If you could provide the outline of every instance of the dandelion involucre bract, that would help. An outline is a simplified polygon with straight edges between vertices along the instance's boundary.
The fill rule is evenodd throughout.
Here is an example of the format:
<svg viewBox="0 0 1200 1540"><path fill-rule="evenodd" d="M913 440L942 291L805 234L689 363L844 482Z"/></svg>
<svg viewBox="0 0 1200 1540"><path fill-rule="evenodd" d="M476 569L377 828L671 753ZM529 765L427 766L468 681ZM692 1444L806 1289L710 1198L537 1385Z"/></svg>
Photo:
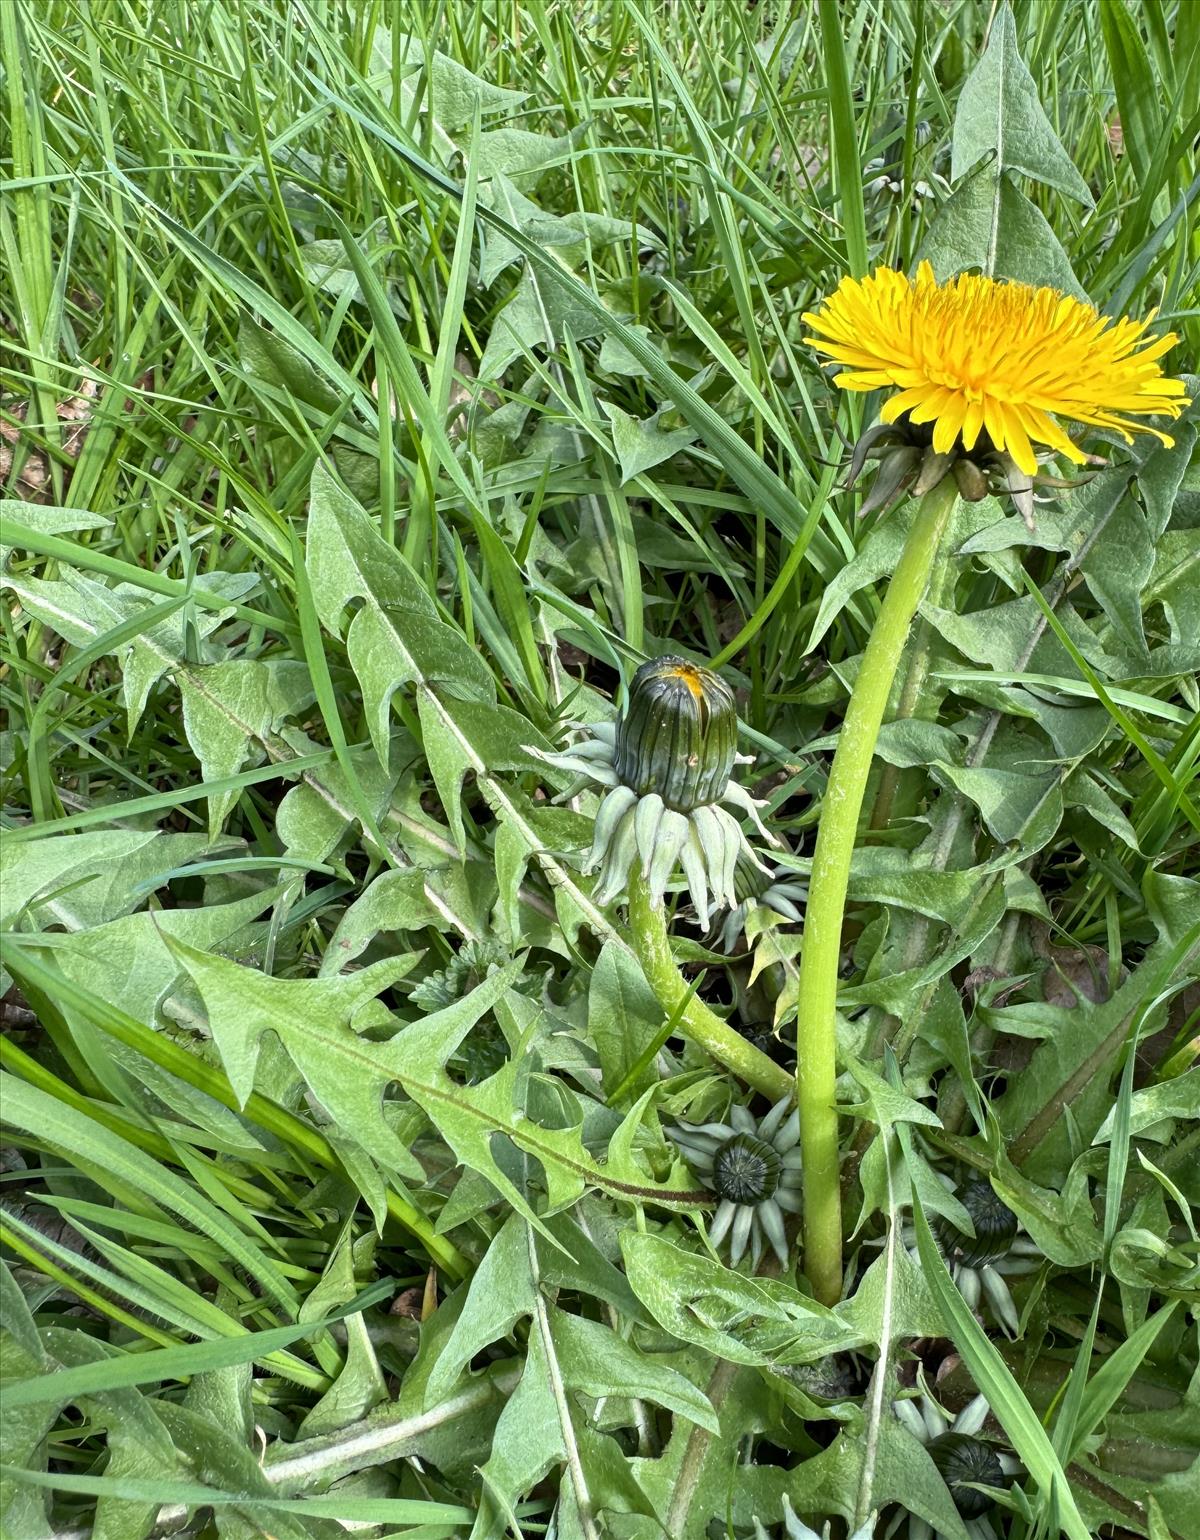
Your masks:
<svg viewBox="0 0 1200 1540"><path fill-rule="evenodd" d="M1133 431L1151 432L1169 447L1171 438L1134 418L1157 415L1176 419L1188 403L1182 382L1164 376L1158 361L1177 339L1175 335L1146 336L1150 321L1114 320L1056 289L963 274L939 285L928 262L922 262L915 278L883 266L862 280L844 277L835 293L803 320L815 334L805 341L843 367L836 384L854 391L895 388L880 414L889 423L907 414L912 424L933 424L933 450L947 454L959 439L969 452L983 433L1027 475L1037 470L1033 444L1043 444L1081 464L1085 457L1058 424L1056 417L1116 430L1129 441Z"/></svg>

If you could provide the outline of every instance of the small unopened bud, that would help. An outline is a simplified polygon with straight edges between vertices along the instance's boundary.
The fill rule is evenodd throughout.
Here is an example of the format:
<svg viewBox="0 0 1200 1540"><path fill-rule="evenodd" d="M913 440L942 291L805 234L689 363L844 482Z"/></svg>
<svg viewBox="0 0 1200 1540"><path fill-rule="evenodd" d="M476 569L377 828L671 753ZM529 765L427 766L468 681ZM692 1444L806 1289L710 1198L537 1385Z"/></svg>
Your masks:
<svg viewBox="0 0 1200 1540"><path fill-rule="evenodd" d="M759 803L730 775L737 760L737 712L732 691L714 671L679 657L664 657L644 664L633 677L626 713L620 723L597 723L585 740L558 754L531 749L536 756L606 790L595 816L592 846L582 869L601 872L592 896L599 906L615 901L626 886L635 863L652 907L660 907L681 865L698 923L707 930L712 908L734 909L739 901L734 877L740 859L760 865L739 820L748 817L767 844L780 843L762 824Z"/></svg>
<svg viewBox="0 0 1200 1540"><path fill-rule="evenodd" d="M975 1232L973 1238L960 1231L945 1216L937 1219L935 1229L942 1246L955 1262L971 1266L981 1266L997 1260L1006 1254L1018 1231L1018 1217L996 1194L988 1180L976 1180L967 1184L958 1195L971 1220Z"/></svg>
<svg viewBox="0 0 1200 1540"><path fill-rule="evenodd" d="M988 495L989 489L988 478L982 469L970 459L960 458L954 462L953 473L960 494L966 502L978 502Z"/></svg>
<svg viewBox="0 0 1200 1540"><path fill-rule="evenodd" d="M921 465L921 469L913 489L915 495L922 496L940 483L949 472L955 461L954 453L939 454L931 448L925 451Z"/></svg>
<svg viewBox="0 0 1200 1540"><path fill-rule="evenodd" d="M1007 1485L1000 1459L991 1446L982 1440L952 1431L946 1431L928 1445L929 1454L950 1490L952 1499L960 1515L967 1520L979 1518L994 1506L994 1500L985 1493L977 1490L974 1484L999 1487Z"/></svg>

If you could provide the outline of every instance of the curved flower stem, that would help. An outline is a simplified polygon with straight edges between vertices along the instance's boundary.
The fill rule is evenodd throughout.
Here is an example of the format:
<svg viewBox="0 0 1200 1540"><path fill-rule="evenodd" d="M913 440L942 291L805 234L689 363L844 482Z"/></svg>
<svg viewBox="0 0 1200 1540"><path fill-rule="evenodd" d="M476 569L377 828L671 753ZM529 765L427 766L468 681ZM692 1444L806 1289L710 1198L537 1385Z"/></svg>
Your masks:
<svg viewBox="0 0 1200 1540"><path fill-rule="evenodd" d="M629 939L649 985L665 1014L678 1022L678 1032L701 1047L741 1079L775 1101L790 1097L795 1089L791 1075L733 1029L690 991L679 971L670 948L664 908L652 906L646 883L636 863L629 876Z"/></svg>
<svg viewBox="0 0 1200 1540"><path fill-rule="evenodd" d="M845 902L863 798L881 723L913 618L927 585L934 559L957 498L955 483L949 476L926 494L919 506L863 656L839 737L824 796L811 877L798 988L798 1097L804 1165L805 1269L817 1299L832 1306L841 1292L842 1243L836 1091L836 999Z"/></svg>

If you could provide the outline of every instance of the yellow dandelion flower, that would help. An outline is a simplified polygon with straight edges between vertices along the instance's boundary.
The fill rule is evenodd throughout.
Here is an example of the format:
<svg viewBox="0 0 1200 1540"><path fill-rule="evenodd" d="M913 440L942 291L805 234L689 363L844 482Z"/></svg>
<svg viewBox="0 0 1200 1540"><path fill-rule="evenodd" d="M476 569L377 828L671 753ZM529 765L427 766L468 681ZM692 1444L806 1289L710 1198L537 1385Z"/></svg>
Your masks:
<svg viewBox="0 0 1200 1540"><path fill-rule="evenodd" d="M880 411L887 424L906 415L912 424L933 424L933 451L948 455L958 442L969 453L983 436L1028 476L1038 470L1033 444L1041 444L1079 464L1086 459L1055 418L1114 429L1130 442L1133 432L1150 432L1170 447L1171 437L1136 418L1159 415L1175 419L1189 403L1182 382L1164 376L1158 361L1178 339L1174 334L1146 337L1149 321L1115 320L1055 289L962 274L939 286L928 263L921 263L915 281L903 273L884 267L862 280L847 277L817 311L802 318L814 334L804 340L843 367L835 383L848 390L895 389Z"/></svg>

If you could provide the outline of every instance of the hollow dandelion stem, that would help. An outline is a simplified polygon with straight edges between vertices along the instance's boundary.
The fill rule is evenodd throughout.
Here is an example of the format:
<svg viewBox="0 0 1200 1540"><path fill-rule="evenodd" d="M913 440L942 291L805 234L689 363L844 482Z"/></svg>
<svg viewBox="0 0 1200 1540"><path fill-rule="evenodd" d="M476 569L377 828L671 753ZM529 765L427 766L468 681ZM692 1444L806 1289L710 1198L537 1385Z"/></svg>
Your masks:
<svg viewBox="0 0 1200 1540"><path fill-rule="evenodd" d="M845 905L851 862L871 763L887 703L913 619L928 583L933 563L957 499L955 483L947 477L922 498L866 648L839 737L824 796L811 878L798 989L798 1050L797 1097L801 1115L804 1161L804 1267L818 1300L834 1304L841 1292L842 1242L836 1076L836 1000Z"/></svg>

